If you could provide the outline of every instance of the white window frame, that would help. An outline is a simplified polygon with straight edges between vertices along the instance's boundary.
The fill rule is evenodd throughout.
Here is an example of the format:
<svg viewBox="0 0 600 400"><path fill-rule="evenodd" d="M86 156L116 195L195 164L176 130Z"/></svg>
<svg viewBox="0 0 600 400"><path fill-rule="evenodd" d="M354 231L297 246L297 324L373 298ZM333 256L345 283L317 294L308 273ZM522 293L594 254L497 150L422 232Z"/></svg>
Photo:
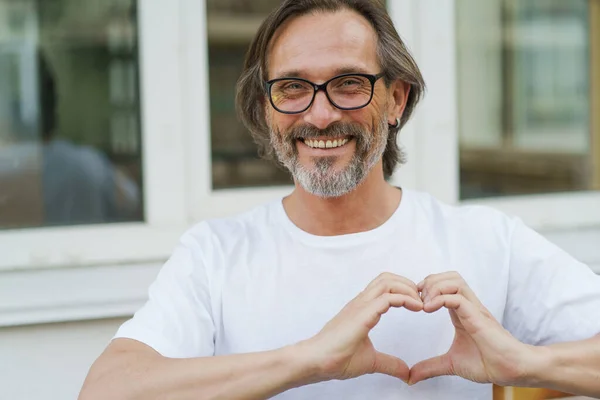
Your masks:
<svg viewBox="0 0 600 400"><path fill-rule="evenodd" d="M449 0L436 1L426 0L395 0L389 2L390 14L402 38L417 61L427 85L425 96L418 106L410 123L400 132L399 142L404 145L408 154L408 164L399 169L393 182L405 187L428 192L445 202L452 204L458 203L458 152L455 51L454 34L454 2Z"/></svg>
<svg viewBox="0 0 600 400"><path fill-rule="evenodd" d="M237 213L290 192L291 186L280 187L216 190L212 189L206 0L182 0L151 2L138 0L139 8L138 21L139 27L145 222L139 223L0 231L0 326L132 315L146 299L147 289L183 232L196 221ZM451 0L390 0L389 5L391 15L421 68L428 85L427 93L412 119L402 131L399 139L409 155L409 162L393 176L392 183L405 188L427 191L446 203L459 204L457 97L456 80L455 2ZM582 258L600 271L600 258L595 247L600 240L600 192L579 193L508 198L477 201L521 217L534 228L545 231L551 239Z"/></svg>

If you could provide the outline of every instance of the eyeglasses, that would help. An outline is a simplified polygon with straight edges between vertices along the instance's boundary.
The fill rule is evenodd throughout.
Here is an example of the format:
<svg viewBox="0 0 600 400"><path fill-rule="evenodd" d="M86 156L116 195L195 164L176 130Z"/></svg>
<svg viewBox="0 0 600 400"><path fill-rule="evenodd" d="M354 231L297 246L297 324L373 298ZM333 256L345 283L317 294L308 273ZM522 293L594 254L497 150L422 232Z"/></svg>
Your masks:
<svg viewBox="0 0 600 400"><path fill-rule="evenodd" d="M365 107L372 101L375 82L383 77L384 73L375 75L350 73L337 76L320 85L301 78L282 78L270 80L265 83L271 104L278 112L286 114L297 114L302 113L309 109L314 101L317 92L323 90L331 104L342 110L357 110Z"/></svg>

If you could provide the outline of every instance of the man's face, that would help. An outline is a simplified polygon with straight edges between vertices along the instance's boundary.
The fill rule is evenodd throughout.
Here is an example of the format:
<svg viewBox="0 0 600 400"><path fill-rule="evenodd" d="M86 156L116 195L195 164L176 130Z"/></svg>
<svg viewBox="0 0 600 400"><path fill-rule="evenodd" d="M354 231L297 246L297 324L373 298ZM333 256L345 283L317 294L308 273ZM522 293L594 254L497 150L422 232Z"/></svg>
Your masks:
<svg viewBox="0 0 600 400"><path fill-rule="evenodd" d="M291 172L296 180L306 191L322 197L339 197L353 190L360 184L375 165L381 167L380 160L386 146L388 133L388 105L393 99L382 79L376 81L373 97L369 105L361 109L350 111L340 110L331 104L322 90L318 92L311 107L301 114L283 114L274 109L267 99L266 114L271 133L271 140L279 159ZM269 56L269 79L288 77L302 78L318 84L344 73L362 73L374 75L381 72L377 56L377 34L365 18L352 11L311 14L293 19L282 26L273 40ZM328 148L319 148L318 144L322 140L325 144Z"/></svg>

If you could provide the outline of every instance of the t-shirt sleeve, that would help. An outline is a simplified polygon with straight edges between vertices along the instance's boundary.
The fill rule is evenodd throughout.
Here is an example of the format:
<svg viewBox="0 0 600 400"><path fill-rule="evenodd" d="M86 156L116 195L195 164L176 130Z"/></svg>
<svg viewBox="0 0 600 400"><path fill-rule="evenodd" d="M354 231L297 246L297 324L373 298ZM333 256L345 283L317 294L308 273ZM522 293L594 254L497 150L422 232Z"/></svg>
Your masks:
<svg viewBox="0 0 600 400"><path fill-rule="evenodd" d="M517 220L512 234L507 299L507 304L504 316L504 325L514 336L523 342L535 345L545 345L553 343L587 339L600 333L600 277L589 268L540 235Z"/></svg>
<svg viewBox="0 0 600 400"><path fill-rule="evenodd" d="M128 321L121 326L114 338L125 338L134 339L151 347L163 356L171 358L188 358L214 355L214 336L215 330L212 316L209 286L204 263L198 245L190 235L186 234L182 238L172 255L162 268L149 290L149 299L141 309Z"/></svg>

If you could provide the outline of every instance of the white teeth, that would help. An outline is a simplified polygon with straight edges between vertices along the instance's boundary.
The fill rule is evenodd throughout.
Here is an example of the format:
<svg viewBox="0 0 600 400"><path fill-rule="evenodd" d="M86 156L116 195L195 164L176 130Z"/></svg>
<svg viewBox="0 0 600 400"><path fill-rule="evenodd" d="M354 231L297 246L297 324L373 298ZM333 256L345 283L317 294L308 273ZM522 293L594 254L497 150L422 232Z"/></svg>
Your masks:
<svg viewBox="0 0 600 400"><path fill-rule="evenodd" d="M312 148L320 148L325 149L340 147L346 144L349 140L349 139L345 138L347 139L326 140L328 141L320 140L316 140L308 139L303 142L308 146Z"/></svg>

